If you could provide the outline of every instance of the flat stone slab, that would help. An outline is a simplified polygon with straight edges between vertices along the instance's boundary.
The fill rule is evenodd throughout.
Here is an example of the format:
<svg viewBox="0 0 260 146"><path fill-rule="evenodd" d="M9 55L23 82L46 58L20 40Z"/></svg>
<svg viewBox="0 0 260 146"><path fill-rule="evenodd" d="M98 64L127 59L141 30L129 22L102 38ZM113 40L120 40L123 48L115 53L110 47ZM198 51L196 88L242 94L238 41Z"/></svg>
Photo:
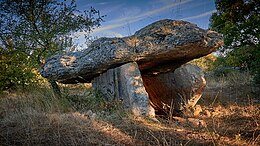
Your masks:
<svg viewBox="0 0 260 146"><path fill-rule="evenodd" d="M142 75L145 74L157 74L172 71L189 61L195 58L198 58L208 54L214 51L223 44L223 36L213 31L202 29L191 23L184 21L179 21L166 19L151 24L136 32L133 36L121 38L101 38L95 41L86 49L80 52L73 52L61 55L55 55L48 59L41 69L40 72L42 76L62 83L67 83L90 82L94 78L98 76L102 73L112 68L120 66L129 62L137 62Z"/></svg>

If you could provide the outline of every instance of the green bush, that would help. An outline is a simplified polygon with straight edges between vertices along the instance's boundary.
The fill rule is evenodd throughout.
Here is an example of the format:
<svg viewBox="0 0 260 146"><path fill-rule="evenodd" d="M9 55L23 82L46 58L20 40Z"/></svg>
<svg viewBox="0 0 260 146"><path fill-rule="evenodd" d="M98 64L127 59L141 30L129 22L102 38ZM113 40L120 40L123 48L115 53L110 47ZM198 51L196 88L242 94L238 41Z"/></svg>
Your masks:
<svg viewBox="0 0 260 146"><path fill-rule="evenodd" d="M216 68L213 72L214 76L218 77L222 77L222 76L226 77L232 74L235 75L233 74L238 74L240 71L238 69L231 67L220 67Z"/></svg>
<svg viewBox="0 0 260 146"><path fill-rule="evenodd" d="M229 0L218 0L214 2L216 7L216 12L212 14L210 21L210 29L214 30L224 35L224 45L222 49L225 55L216 63L219 65L224 66L239 67L243 70L248 70L254 77L255 75L254 81L260 85L260 40L259 41L260 35L260 18L259 11L260 9L259 0L252 0L248 1L238 0L232 0L232 2Z"/></svg>
<svg viewBox="0 0 260 146"><path fill-rule="evenodd" d="M27 86L33 84L37 82L35 73L33 73L34 69L32 62L30 57L24 53L20 52L16 50L5 50L0 48L0 92L7 89L16 88L19 86Z"/></svg>
<svg viewBox="0 0 260 146"><path fill-rule="evenodd" d="M213 64L217 58L215 55L211 54L208 55L197 59L195 59L193 60L189 62L189 63L199 66L203 71L207 72L213 69L214 65L213 67L214 64Z"/></svg>
<svg viewBox="0 0 260 146"><path fill-rule="evenodd" d="M225 56L219 57L217 59L213 64L213 71L216 76L220 76L224 75L225 76L230 73L239 71L243 71L250 72L250 74L254 76L254 81L256 84L260 84L260 45L256 46L243 46L239 48L235 49L229 53Z"/></svg>

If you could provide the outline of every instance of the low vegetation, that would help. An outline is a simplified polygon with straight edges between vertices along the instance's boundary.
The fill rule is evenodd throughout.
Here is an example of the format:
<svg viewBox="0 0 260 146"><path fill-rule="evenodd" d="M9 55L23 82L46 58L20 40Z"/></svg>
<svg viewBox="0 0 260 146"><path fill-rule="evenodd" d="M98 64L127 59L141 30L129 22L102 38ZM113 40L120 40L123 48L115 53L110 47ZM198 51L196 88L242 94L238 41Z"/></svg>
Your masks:
<svg viewBox="0 0 260 146"><path fill-rule="evenodd" d="M48 87L38 87L27 89L5 92L1 94L0 103L0 141L1 145L166 145L260 145L260 121L259 117L260 113L260 107L259 98L256 93L260 91L247 81L242 82L237 78L247 77L246 73L232 76L218 78L210 76L207 77L208 83L206 91L199 103L200 107L199 114L188 118L170 117L157 117L158 121L150 119L135 117L123 110L120 101L109 102L105 101L101 96L96 97L93 95L89 84L69 86L62 86L63 98L57 99ZM243 91L240 90L243 85Z"/></svg>

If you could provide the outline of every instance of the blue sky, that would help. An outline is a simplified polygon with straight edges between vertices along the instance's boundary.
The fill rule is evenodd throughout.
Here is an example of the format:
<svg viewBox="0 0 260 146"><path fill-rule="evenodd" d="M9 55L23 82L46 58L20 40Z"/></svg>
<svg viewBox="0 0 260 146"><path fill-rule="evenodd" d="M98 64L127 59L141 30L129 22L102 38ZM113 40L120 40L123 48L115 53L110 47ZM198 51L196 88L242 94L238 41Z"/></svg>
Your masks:
<svg viewBox="0 0 260 146"><path fill-rule="evenodd" d="M79 10L87 10L92 6L100 11L101 15L106 15L104 23L103 21L100 28L95 29L91 35L101 37L119 37L128 36L134 34L138 30L144 27L149 24L162 19L166 19L185 20L196 24L202 28L207 29L209 24L209 19L212 13L216 11L215 7L214 0L78 0L77 3Z"/></svg>

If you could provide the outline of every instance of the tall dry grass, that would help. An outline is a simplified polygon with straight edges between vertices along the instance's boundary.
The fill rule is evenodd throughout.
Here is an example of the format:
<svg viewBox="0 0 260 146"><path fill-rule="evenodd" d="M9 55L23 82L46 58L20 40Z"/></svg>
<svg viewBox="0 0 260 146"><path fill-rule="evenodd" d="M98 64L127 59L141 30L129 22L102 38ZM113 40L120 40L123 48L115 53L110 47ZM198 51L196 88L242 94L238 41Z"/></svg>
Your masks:
<svg viewBox="0 0 260 146"><path fill-rule="evenodd" d="M231 77L219 79L213 78L208 80L208 87L200 102L202 110L197 116L189 119L183 118L178 118L162 119L158 118L159 122L144 118L137 118L124 111L119 101L109 102L105 101L101 96L94 96L86 86L79 85L75 86L62 86L63 98L59 99L55 98L51 90L47 87L36 87L24 90L19 90L0 95L0 145L60 145L161 145L165 146L178 145L260 145L260 133L259 120L260 111L259 98L254 97L251 93L253 86L246 83L248 90L244 86L242 90L236 90L235 82L241 79L237 76L231 79ZM202 121L206 124L205 125L195 124ZM249 95L246 99L243 94ZM237 82L240 87L242 82ZM228 89L231 85L233 90Z"/></svg>

